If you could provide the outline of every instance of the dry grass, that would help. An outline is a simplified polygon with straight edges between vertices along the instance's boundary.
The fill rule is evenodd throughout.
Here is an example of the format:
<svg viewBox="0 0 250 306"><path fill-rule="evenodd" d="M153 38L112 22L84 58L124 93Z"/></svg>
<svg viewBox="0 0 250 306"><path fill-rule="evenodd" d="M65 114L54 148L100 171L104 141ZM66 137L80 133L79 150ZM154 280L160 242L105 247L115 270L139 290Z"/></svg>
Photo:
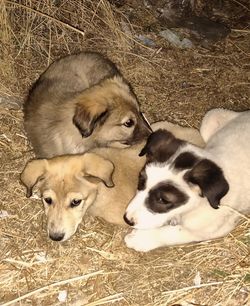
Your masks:
<svg viewBox="0 0 250 306"><path fill-rule="evenodd" d="M0 185L1 195L0 210L8 212L8 216L0 218L0 305L172 305L182 302L186 305L208 305L217 306L249 305L250 278L249 257L249 223L247 219L230 235L216 241L180 247L172 247L153 251L146 254L137 253L125 247L123 241L125 230L88 217L71 240L61 244L49 241L46 236L42 207L39 201L26 199L24 189L19 182L19 174L27 160L33 156L23 132L21 109L8 109L0 103ZM135 18L128 19L128 6L119 10L111 6L108 1L40 0L6 1L0 0L1 39L0 100L18 98L22 101L29 87L50 62L59 56L87 49L97 50L106 54L116 62L128 80L132 83L144 110L150 120L165 119L184 125L197 126L205 112L212 107L224 107L237 110L249 109L249 31L240 32L234 31L224 44L217 45L214 51L199 49L186 51L174 49L154 34L147 34L156 41L156 48L146 47L137 42L134 35L144 33L144 28L153 18L141 5L134 9ZM58 293L67 290L67 302L59 302ZM194 279L199 271L202 286L194 287Z"/></svg>

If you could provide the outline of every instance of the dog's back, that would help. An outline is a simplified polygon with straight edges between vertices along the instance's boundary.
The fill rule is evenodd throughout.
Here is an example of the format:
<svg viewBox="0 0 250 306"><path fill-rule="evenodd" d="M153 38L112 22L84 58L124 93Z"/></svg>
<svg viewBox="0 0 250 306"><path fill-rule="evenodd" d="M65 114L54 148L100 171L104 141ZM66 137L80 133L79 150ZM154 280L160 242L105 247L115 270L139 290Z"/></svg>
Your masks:
<svg viewBox="0 0 250 306"><path fill-rule="evenodd" d="M209 154L211 154L221 167L230 185L229 193L224 197L222 203L236 209L242 213L246 213L250 212L250 191L249 187L250 173L250 111L246 111L241 113L230 121L216 133L211 137L207 144L206 149Z"/></svg>
<svg viewBox="0 0 250 306"><path fill-rule="evenodd" d="M98 53L92 52L84 52L78 54L67 56L60 59L51 64L47 70L43 73L31 89L27 100L24 106L25 117L31 115L32 108L35 108L51 100L51 96L55 98L55 103L60 104L64 100L74 97L76 93L80 92L98 83L103 79L107 77L111 77L119 73L116 67L109 59L105 58Z"/></svg>
<svg viewBox="0 0 250 306"><path fill-rule="evenodd" d="M110 60L95 52L84 52L77 54L64 57L54 62L40 77L33 86L24 105L24 125L27 135L33 146L35 152L38 157L49 157L69 153L77 146L77 142L81 142L81 136L78 131L72 123L72 119L74 115L75 106L72 102L77 94L88 88L97 84L102 80L116 75L120 75L117 68Z"/></svg>

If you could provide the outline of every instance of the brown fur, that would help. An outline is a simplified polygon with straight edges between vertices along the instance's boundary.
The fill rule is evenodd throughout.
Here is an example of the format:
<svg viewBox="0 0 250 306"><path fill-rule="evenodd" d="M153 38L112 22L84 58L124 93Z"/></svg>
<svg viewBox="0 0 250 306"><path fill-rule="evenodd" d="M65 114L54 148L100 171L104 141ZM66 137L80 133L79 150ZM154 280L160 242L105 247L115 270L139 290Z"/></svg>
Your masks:
<svg viewBox="0 0 250 306"><path fill-rule="evenodd" d="M21 180L27 188L28 196L37 189L42 197L48 197L48 195L57 199L57 203L48 206L45 202L45 210L48 220L48 231L51 239L58 240L67 240L75 231L82 218L87 210L92 215L104 218L106 221L117 224L125 224L123 217L124 212L129 202L136 192L138 181L138 175L145 162L145 157L139 157L138 155L146 141L140 143L124 149L112 148L97 148L83 155L75 155L61 156L46 160L35 160L28 163L21 176ZM70 207L70 201L73 197L80 198L78 197L87 198L82 207ZM188 140L192 140L196 144L202 144L202 140L197 130L193 129L193 136L188 135ZM174 133L180 133L185 140L185 128L177 126L173 126L171 130ZM161 127L168 126L168 123L162 122ZM62 232L64 232L64 238L59 239ZM111 186L113 181L114 187Z"/></svg>
<svg viewBox="0 0 250 306"><path fill-rule="evenodd" d="M140 113L137 100L130 86L124 79L113 63L100 54L92 52L84 52L76 55L71 55L54 62L40 77L31 90L24 106L24 124L27 135L33 147L37 157L47 158L58 155L80 153L99 146L110 147L123 147L131 145L149 136L150 129ZM134 124L130 128L125 125L129 120L133 120Z"/></svg>

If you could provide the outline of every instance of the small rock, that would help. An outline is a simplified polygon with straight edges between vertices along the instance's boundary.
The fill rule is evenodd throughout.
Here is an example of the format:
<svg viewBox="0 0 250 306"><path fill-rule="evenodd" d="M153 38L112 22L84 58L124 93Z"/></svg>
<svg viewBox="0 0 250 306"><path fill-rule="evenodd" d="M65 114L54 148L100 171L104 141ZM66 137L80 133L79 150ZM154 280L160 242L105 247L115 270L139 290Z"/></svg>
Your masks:
<svg viewBox="0 0 250 306"><path fill-rule="evenodd" d="M172 31L168 29L167 29L160 32L159 35L164 38L172 45L176 47L184 49L193 48L193 44L189 39L185 38L182 41L177 34Z"/></svg>
<svg viewBox="0 0 250 306"><path fill-rule="evenodd" d="M59 292L58 297L59 302L65 302L67 298L67 291L65 290L63 290Z"/></svg>
<svg viewBox="0 0 250 306"><path fill-rule="evenodd" d="M136 35L135 37L140 41L146 46L151 47L155 47L155 42L151 39L143 35Z"/></svg>
<svg viewBox="0 0 250 306"><path fill-rule="evenodd" d="M21 108L22 104L21 99L20 100L14 97L0 96L0 106L4 108L9 109L19 110Z"/></svg>

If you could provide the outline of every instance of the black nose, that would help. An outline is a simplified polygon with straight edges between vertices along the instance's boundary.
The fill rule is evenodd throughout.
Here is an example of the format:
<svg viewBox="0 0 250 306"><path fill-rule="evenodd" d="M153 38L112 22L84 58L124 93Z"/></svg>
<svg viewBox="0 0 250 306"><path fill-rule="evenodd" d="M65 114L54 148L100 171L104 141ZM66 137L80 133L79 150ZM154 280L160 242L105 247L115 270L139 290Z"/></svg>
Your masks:
<svg viewBox="0 0 250 306"><path fill-rule="evenodd" d="M49 238L55 241L60 241L64 238L65 234L63 233L59 233L61 232L57 233L51 233L49 234Z"/></svg>
<svg viewBox="0 0 250 306"><path fill-rule="evenodd" d="M134 221L128 219L125 213L123 217L124 219L124 220L128 225L133 226L134 226L135 222L134 224Z"/></svg>

